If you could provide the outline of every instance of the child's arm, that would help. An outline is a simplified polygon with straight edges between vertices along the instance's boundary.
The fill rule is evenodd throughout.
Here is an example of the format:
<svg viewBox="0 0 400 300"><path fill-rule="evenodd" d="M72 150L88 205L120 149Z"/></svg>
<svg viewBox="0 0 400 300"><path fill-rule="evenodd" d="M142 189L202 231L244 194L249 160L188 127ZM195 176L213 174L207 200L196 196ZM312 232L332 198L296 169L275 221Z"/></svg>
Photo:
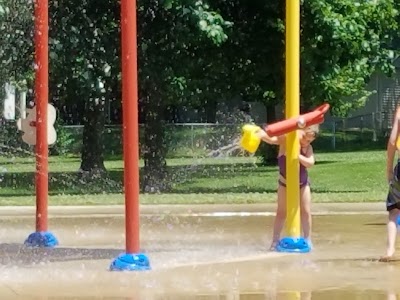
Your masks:
<svg viewBox="0 0 400 300"><path fill-rule="evenodd" d="M269 144L278 145L280 145L282 142L284 137L282 136L274 136L272 137L267 134L263 129L261 129L256 133L259 138L265 142Z"/></svg>
<svg viewBox="0 0 400 300"><path fill-rule="evenodd" d="M388 181L391 181L393 177L393 166L394 158L396 151L396 144L398 136L398 130L400 118L400 106L399 106L396 111L391 132L387 146L387 177Z"/></svg>
<svg viewBox="0 0 400 300"><path fill-rule="evenodd" d="M312 146L310 144L307 149L307 151L305 155L299 154L299 161L304 167L308 168L312 167L315 163L315 160Z"/></svg>

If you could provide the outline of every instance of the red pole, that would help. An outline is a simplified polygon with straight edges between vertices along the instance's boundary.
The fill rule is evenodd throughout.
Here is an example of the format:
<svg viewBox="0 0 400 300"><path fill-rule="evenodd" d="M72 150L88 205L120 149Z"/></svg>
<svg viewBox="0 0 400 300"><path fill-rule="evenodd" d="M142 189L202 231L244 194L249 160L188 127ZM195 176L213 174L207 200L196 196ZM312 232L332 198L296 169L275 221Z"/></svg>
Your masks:
<svg viewBox="0 0 400 300"><path fill-rule="evenodd" d="M34 5L35 23L35 33L34 37L35 45L35 86L36 122L36 128L37 132L36 141L36 232L47 232L48 222L48 152L47 129L47 116L48 94L48 0L36 0Z"/></svg>
<svg viewBox="0 0 400 300"><path fill-rule="evenodd" d="M123 141L124 163L124 174L126 233L126 253L130 254L139 253L140 249L139 210L139 152L138 99L137 62L137 40L136 17L136 0L121 0L121 21L122 43L122 94L123 116Z"/></svg>

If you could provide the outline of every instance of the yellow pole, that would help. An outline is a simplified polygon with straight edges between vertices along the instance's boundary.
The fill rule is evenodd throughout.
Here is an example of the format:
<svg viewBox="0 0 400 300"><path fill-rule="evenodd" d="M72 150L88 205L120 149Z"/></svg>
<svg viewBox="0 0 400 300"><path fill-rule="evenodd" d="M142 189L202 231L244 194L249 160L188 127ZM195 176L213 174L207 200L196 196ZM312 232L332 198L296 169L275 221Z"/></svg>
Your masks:
<svg viewBox="0 0 400 300"><path fill-rule="evenodd" d="M286 99L286 119L298 116L300 104L299 98L300 90L300 4L300 0L286 0L286 77L285 81ZM298 156L300 152L300 146L296 130L287 135L286 146L286 162L287 186L286 190L287 212L286 228L287 236L296 238L300 237L300 217L299 202L300 198L299 183L299 163Z"/></svg>

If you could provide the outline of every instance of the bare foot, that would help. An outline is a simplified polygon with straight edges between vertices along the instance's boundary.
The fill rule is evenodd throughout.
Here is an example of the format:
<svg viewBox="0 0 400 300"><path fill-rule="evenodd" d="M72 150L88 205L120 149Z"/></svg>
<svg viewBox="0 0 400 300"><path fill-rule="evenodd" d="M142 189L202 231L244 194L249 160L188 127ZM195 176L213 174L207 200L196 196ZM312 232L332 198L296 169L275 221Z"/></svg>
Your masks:
<svg viewBox="0 0 400 300"><path fill-rule="evenodd" d="M278 244L278 241L273 241L269 249L269 251L276 251L276 248Z"/></svg>
<svg viewBox="0 0 400 300"><path fill-rule="evenodd" d="M394 256L395 249L388 249L386 255L380 258L379 261L382 262L388 262L392 260L393 258L393 254Z"/></svg>
<svg viewBox="0 0 400 300"><path fill-rule="evenodd" d="M393 256L384 256L380 258L379 261L380 262L390 262L393 258Z"/></svg>
<svg viewBox="0 0 400 300"><path fill-rule="evenodd" d="M311 251L312 249L313 251L313 244L311 240L310 239L306 239L306 241Z"/></svg>

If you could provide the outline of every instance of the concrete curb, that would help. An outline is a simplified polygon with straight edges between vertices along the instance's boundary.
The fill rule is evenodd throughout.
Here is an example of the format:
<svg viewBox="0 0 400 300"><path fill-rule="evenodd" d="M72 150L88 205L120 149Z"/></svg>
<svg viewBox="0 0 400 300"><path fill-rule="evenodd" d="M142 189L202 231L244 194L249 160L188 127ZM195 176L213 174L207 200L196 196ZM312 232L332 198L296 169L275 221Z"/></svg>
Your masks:
<svg viewBox="0 0 400 300"><path fill-rule="evenodd" d="M274 213L276 206L273 202L266 204L242 204L234 205L230 204L194 205L140 205L140 211L141 215L178 214L190 215L193 214L230 213L237 213L241 212L250 213ZM332 213L339 214L354 213L352 214L374 213L381 214L385 213L385 205L383 202L373 203L314 203L312 209L313 213L321 215ZM101 205L97 206L49 206L49 217L58 216L96 215L101 216L120 215L124 215L124 205ZM31 217L35 215L35 206L2 206L0 209L0 216L20 216Z"/></svg>

